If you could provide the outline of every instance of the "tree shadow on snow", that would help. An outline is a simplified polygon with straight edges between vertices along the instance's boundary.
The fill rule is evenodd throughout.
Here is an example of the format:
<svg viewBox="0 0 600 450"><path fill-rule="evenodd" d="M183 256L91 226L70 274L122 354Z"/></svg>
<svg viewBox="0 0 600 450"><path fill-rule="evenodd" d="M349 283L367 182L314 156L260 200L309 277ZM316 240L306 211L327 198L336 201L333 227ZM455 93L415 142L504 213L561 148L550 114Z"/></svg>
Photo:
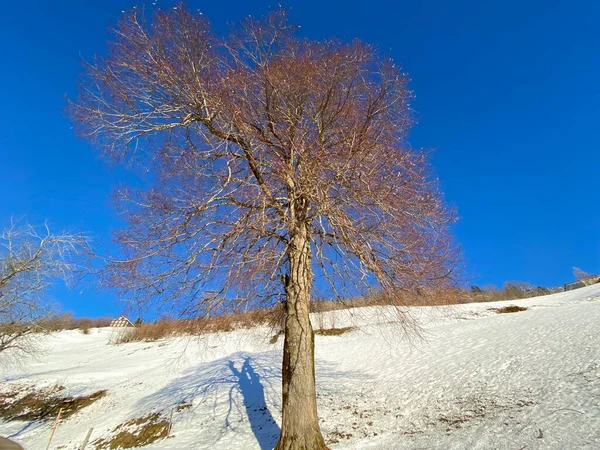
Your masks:
<svg viewBox="0 0 600 450"><path fill-rule="evenodd" d="M8 439L12 439L17 438L23 433L27 431L32 427L39 425L34 421L30 421L24 423L23 427L19 430L7 436Z"/></svg>
<svg viewBox="0 0 600 450"><path fill-rule="evenodd" d="M217 440L224 436L227 431L243 432L239 425L247 420L261 450L270 450L275 446L280 430L268 406L280 412L278 389L274 385L279 386L281 378L276 360L264 354L254 355L243 353L235 353L226 358L220 359L193 369L187 370L184 375L171 381L168 385L157 392L139 401L137 407L144 410L163 410L185 404L193 405L192 409L208 407L212 409L213 420L224 423L218 433ZM180 420L175 414L175 421ZM200 415L205 418L205 412Z"/></svg>
<svg viewBox="0 0 600 450"><path fill-rule="evenodd" d="M252 358L246 356L240 370L236 369L234 362L230 360L227 364L231 372L237 379L237 388L241 394L246 412L252 431L258 442L261 450L271 450L275 445L280 432L280 428L275 421L266 403L264 388L259 375L254 369L251 364Z"/></svg>
<svg viewBox="0 0 600 450"><path fill-rule="evenodd" d="M276 352L253 353L237 352L220 359L185 370L181 376L170 381L165 387L138 401L134 408L138 411L168 411L175 407L174 424L176 433L178 423L182 423L183 427L200 424L203 430L201 444L210 446L209 441L217 442L223 438L232 439L230 433L242 435L247 431L243 423L247 423L256 440L260 450L271 450L279 437L280 429L274 418L281 415L281 356ZM317 382L326 385L328 390L339 388L339 380L362 378L362 374L353 372L340 372L326 362L318 362L318 369L320 373ZM221 422L222 426L213 426ZM178 408L183 404L186 408Z"/></svg>

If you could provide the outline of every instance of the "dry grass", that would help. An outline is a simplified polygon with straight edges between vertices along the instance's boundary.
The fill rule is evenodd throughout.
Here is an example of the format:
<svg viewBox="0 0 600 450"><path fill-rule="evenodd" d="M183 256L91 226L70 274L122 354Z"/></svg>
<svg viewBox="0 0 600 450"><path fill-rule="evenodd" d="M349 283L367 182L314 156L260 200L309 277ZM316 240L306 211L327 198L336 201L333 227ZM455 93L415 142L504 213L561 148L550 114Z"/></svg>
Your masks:
<svg viewBox="0 0 600 450"><path fill-rule="evenodd" d="M551 288L541 287L533 287L526 283L513 282L506 283L502 289L491 286L483 288L472 286L470 290L451 287L432 291L419 291L421 292L399 290L395 291L379 291L364 296L338 300L316 300L311 303L311 312L323 312L360 307L393 305L398 306L438 306L480 302L487 302L522 299L545 295L563 291L562 287Z"/></svg>
<svg viewBox="0 0 600 450"><path fill-rule="evenodd" d="M538 286L534 287L526 283L515 282L505 283L502 289L499 289L494 286L489 286L484 288L480 288L476 286L472 286L470 291L465 291L463 303L474 302L488 302L523 299L535 297L564 291L563 287L550 288Z"/></svg>
<svg viewBox="0 0 600 450"><path fill-rule="evenodd" d="M112 319L108 317L96 318L76 318L70 313L63 314L41 319L37 324L41 330L50 332L79 329L86 334L87 334L86 330L93 328L109 327Z"/></svg>
<svg viewBox="0 0 600 450"><path fill-rule="evenodd" d="M338 336L357 329L356 327L349 327L339 328L323 329L315 330L314 333L315 335L330 336Z"/></svg>
<svg viewBox="0 0 600 450"><path fill-rule="evenodd" d="M492 310L499 314L508 313L513 313L527 310L528 308L515 305L509 305L511 306L507 306L499 308L492 308Z"/></svg>
<svg viewBox="0 0 600 450"><path fill-rule="evenodd" d="M148 445L156 441L167 438L169 433L169 422L158 413L154 413L143 417L131 420L119 425L111 431L118 434L109 439L102 438L92 442L96 449L120 449L135 448Z"/></svg>
<svg viewBox="0 0 600 450"><path fill-rule="evenodd" d="M261 326L269 326L275 328L281 328L283 315L282 308L280 306L270 308L260 309L239 313L204 318L176 320L172 319L161 319L152 323L144 323L134 328L125 328L116 341L117 344L139 341L149 342L168 337L186 335L197 335L205 333L227 332L239 329L246 329Z"/></svg>
<svg viewBox="0 0 600 450"><path fill-rule="evenodd" d="M101 398L105 396L107 391L103 390L95 392L89 395L76 397L56 395L65 388L61 386L55 386L54 388L41 390L35 390L28 392L24 395L18 391L13 391L4 394L0 394L0 417L5 421L40 421L53 419L62 408L61 420L67 419L80 410L90 405Z"/></svg>
<svg viewBox="0 0 600 450"><path fill-rule="evenodd" d="M501 291L492 287L484 289L474 287L470 290L454 288L425 292L411 292L402 290L375 292L364 296L338 300L314 300L311 304L311 313L317 313L363 307L376 306L436 306L526 298L538 295L543 295L556 291L543 287L532 288L524 283L507 283ZM205 318L179 320L164 318L152 323L144 323L134 328L124 329L116 341L117 344L140 341L155 341L167 337L218 332L227 332L239 329L245 329L261 326L270 326L275 331L270 341L273 345L280 338L284 317L282 305L274 307ZM316 331L316 335L322 332Z"/></svg>
<svg viewBox="0 0 600 450"><path fill-rule="evenodd" d="M316 300L311 303L311 312L324 312L361 307L380 306L435 306L456 304L461 303L464 298L468 293L464 290L453 288L448 288L443 290L427 291L418 292L401 290L391 291L379 291L363 296L337 300Z"/></svg>
<svg viewBox="0 0 600 450"><path fill-rule="evenodd" d="M175 320L164 318L152 323L144 323L134 328L128 328L123 330L114 343L119 344L141 341L149 342L169 337L185 335L198 335L204 333L227 332L239 329L247 329L259 326L268 326L274 329L275 333L269 342L275 344L281 335L284 319L283 308L281 304L274 307L205 318ZM430 303L435 299L438 303L449 304L450 293L435 295L414 294L410 296L404 292L402 297L381 293L344 300L316 300L311 303L311 313L315 313L369 306L408 304L423 304ZM322 333L316 330L316 334Z"/></svg>

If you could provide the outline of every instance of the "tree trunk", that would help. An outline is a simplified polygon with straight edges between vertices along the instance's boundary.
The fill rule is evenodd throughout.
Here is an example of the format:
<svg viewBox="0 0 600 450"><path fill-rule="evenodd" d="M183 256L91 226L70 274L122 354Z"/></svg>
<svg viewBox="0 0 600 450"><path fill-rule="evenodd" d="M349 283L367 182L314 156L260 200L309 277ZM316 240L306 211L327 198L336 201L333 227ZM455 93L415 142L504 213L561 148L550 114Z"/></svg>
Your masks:
<svg viewBox="0 0 600 450"><path fill-rule="evenodd" d="M286 320L282 370L283 408L281 434L275 450L327 450L319 425L317 415L314 356L314 336L309 315L311 292L313 277L311 263L311 249L306 227L302 225L292 237L289 253L289 275L286 281Z"/></svg>

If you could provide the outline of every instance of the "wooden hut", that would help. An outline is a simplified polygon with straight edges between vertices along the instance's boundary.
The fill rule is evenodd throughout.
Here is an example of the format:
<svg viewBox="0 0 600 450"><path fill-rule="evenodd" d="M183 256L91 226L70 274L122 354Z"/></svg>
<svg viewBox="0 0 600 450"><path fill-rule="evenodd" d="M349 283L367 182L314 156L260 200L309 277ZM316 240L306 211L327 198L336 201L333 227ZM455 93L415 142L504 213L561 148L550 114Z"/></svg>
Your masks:
<svg viewBox="0 0 600 450"><path fill-rule="evenodd" d="M111 321L110 326L111 327L121 328L126 327L134 327L133 323L127 318L122 315Z"/></svg>

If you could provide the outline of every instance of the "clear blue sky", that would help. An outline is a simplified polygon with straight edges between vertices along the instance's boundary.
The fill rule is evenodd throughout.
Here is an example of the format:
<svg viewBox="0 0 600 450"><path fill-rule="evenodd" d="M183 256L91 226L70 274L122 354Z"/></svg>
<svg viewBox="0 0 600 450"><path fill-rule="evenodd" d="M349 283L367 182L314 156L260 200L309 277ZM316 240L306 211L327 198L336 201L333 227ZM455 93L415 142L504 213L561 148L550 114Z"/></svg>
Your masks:
<svg viewBox="0 0 600 450"><path fill-rule="evenodd" d="M547 0L358 2L305 0L288 2L292 20L301 25L301 34L311 38L335 37L346 39L357 37L375 45L395 59L410 74L418 120L410 139L414 146L435 149L433 161L449 201L458 207L460 218L455 235L463 247L469 276L479 285L515 280L550 286L570 281L572 265L600 273L600 205L599 200L600 126L600 2L592 0L562 1ZM135 2L110 0L2 2L0 7L1 92L0 125L0 224L4 226L12 215L37 224L47 219L57 228L79 228L105 241L116 224L108 195L123 173L107 167L86 142L77 139L64 113L65 95L73 95L81 58L104 52L108 27ZM188 1L210 18L218 30L246 15L262 15L275 1L241 1ZM83 287L68 294L60 288L54 293L65 309L80 315L118 314L120 307L110 294ZM172 3L158 0L158 6Z"/></svg>

